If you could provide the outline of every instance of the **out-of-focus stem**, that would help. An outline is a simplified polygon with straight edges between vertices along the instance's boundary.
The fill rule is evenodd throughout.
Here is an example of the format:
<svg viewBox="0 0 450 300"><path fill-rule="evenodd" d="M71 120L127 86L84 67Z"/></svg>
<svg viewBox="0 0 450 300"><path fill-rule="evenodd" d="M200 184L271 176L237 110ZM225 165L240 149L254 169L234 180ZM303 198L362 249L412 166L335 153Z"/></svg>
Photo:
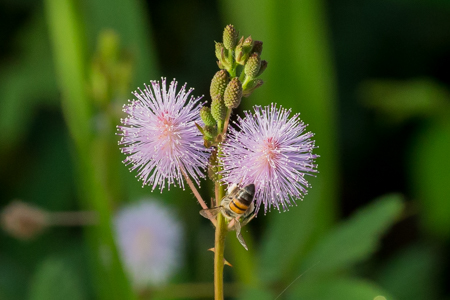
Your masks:
<svg viewBox="0 0 450 300"><path fill-rule="evenodd" d="M96 212L92 211L76 211L72 212L55 212L49 213L48 221L50 225L63 226L81 226L94 225L98 224L98 216Z"/></svg>

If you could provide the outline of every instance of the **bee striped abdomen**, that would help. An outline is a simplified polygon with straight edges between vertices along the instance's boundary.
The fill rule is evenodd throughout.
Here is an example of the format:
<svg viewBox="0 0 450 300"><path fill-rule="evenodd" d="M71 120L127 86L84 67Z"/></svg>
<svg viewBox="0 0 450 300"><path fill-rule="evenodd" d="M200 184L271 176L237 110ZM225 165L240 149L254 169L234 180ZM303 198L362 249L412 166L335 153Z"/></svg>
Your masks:
<svg viewBox="0 0 450 300"><path fill-rule="evenodd" d="M247 205L235 198L233 198L229 206L231 210L237 214L241 214L245 213L248 208L248 205Z"/></svg>

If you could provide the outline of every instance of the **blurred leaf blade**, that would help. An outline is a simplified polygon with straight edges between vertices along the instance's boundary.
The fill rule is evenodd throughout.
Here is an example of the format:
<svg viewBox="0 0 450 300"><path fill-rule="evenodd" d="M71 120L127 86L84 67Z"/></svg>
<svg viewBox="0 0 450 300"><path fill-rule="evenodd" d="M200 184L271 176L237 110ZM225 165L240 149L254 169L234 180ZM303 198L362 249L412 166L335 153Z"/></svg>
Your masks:
<svg viewBox="0 0 450 300"><path fill-rule="evenodd" d="M391 194L376 200L359 211L349 219L336 228L332 230L317 243L310 251L302 264L303 268L307 268L317 263L312 273L316 275L323 273L330 274L346 268L369 257L377 248L379 239L382 235L398 218L403 208L402 197L397 194Z"/></svg>
<svg viewBox="0 0 450 300"><path fill-rule="evenodd" d="M289 294L287 299L318 300L359 300L363 299L378 300L394 300L395 298L390 295L384 290L369 282L363 280L348 278L344 278L340 279L336 279L324 281L306 281L298 283ZM375 298L380 295L382 297Z"/></svg>
<svg viewBox="0 0 450 300"><path fill-rule="evenodd" d="M429 117L448 107L447 100L450 97L448 91L441 86L428 79L415 79L407 81L383 80L373 80L365 82L360 89L360 95L365 105L373 109L379 113L382 118L386 117L397 124L413 117Z"/></svg>
<svg viewBox="0 0 450 300"><path fill-rule="evenodd" d="M21 54L20 60L8 62L7 64L1 66L0 71L0 138L3 142L0 145L0 154L6 149L13 149L15 145L21 141L29 130L31 122L37 107L59 105L59 102L53 101L57 94L57 88L52 60L49 50L50 46L46 33L45 21L42 15L36 13L29 22L29 25L19 35Z"/></svg>
<svg viewBox="0 0 450 300"><path fill-rule="evenodd" d="M442 116L436 118L426 124L413 143L411 150L410 160L411 172L411 184L420 205L420 209L424 228L435 236L445 239L450 236L450 203L449 199L450 191L450 161L448 157L450 150L450 121L449 114L444 112Z"/></svg>
<svg viewBox="0 0 450 300"><path fill-rule="evenodd" d="M70 264L60 257L49 257L40 264L37 269L32 280L31 285L29 300L83 300L87 298L80 280L72 268Z"/></svg>
<svg viewBox="0 0 450 300"><path fill-rule="evenodd" d="M270 282L280 279L280 276L290 277L290 272L294 271L295 262L301 259L301 254L306 252L307 244L314 232L314 212L317 208L318 203L310 200L299 203L299 207L294 207L288 212L274 215L270 221L267 231L263 237L259 262L259 277L264 282ZM265 219L264 215L261 219ZM295 230L291 229L295 226Z"/></svg>
<svg viewBox="0 0 450 300"><path fill-rule="evenodd" d="M87 94L86 83L86 64L84 44L82 38L82 30L79 13L76 8L75 1L69 0L45 0L46 14L49 26L54 56L60 87L62 91L62 100L66 121L79 154L74 158L80 182L79 190L81 202L86 209L97 211L99 218L99 225L88 230L88 240L90 244L91 256L99 282L96 286L100 299L134 299L135 297L124 271L121 265L114 240L111 225L111 208L106 188L103 184L100 174L102 167L91 154L93 150L92 104Z"/></svg>
<svg viewBox="0 0 450 300"><path fill-rule="evenodd" d="M442 265L440 261L442 258L437 250L427 245L414 245L402 251L386 262L377 277L377 281L380 286L389 291L398 299L420 300L433 299L439 299L439 278Z"/></svg>

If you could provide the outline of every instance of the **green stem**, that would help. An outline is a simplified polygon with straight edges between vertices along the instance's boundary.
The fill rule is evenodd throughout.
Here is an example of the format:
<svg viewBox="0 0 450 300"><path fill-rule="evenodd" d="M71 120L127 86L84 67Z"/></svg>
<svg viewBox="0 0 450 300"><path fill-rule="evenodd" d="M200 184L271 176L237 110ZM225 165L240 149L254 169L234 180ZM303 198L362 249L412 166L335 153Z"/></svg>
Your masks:
<svg viewBox="0 0 450 300"><path fill-rule="evenodd" d="M217 225L215 235L215 248L214 271L214 284L215 300L223 300L223 279L224 259L224 255L225 241L227 230L227 225L224 216L221 214L219 214L217 220ZM220 189L223 190L223 188Z"/></svg>
<svg viewBox="0 0 450 300"><path fill-rule="evenodd" d="M224 254L225 240L228 229L227 228L227 223L223 215L219 214L217 218L217 224L215 234L214 278L214 284L215 300L223 300L223 278L224 258ZM219 177L215 183L215 187L216 205L219 206L221 201L225 196L225 186L220 184L221 178L220 171L222 170L222 166L218 163L219 173ZM217 151L217 163L219 158L222 154L221 145L219 144ZM226 120L228 120L230 115L228 112ZM224 129L226 129L228 123L227 121Z"/></svg>

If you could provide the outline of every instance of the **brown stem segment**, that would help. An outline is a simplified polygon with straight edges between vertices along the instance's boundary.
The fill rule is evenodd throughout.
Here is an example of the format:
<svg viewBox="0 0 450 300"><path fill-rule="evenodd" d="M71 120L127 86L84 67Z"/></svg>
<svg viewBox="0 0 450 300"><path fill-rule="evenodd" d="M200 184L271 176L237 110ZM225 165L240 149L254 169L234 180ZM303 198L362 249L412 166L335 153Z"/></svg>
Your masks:
<svg viewBox="0 0 450 300"><path fill-rule="evenodd" d="M208 207L202 198L192 181L189 177L185 172L183 168L181 166L181 171L186 181L197 199L197 200L203 209L209 209ZM215 226L217 226L217 222L216 221L209 212L207 212L210 217L211 218L209 218L214 225Z"/></svg>

